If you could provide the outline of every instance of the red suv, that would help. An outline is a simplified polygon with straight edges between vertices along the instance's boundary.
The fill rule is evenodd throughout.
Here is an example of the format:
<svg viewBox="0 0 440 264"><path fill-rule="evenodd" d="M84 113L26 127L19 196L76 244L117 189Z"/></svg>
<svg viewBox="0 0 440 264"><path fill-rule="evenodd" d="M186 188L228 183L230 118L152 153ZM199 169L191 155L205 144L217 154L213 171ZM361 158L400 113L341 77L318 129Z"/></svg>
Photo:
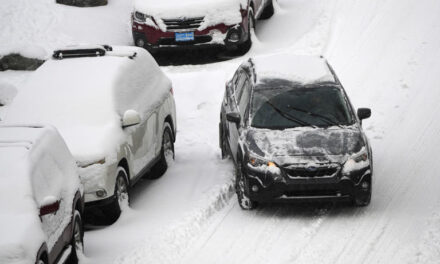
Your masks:
<svg viewBox="0 0 440 264"><path fill-rule="evenodd" d="M164 0L159 2L152 0L135 0L135 10L132 14L132 29L134 42L136 46L143 47L152 52L162 48L191 47L206 45L216 45L225 46L228 50L245 49L251 46L251 29L254 25L256 19L266 19L271 17L274 13L273 0L194 0L186 1Z"/></svg>

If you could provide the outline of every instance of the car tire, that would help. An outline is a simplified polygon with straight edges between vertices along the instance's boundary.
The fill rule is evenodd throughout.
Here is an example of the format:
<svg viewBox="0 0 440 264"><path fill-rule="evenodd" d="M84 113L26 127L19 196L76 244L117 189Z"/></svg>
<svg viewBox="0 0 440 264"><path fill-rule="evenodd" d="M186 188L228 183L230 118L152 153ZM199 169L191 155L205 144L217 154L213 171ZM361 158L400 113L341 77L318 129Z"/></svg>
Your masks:
<svg viewBox="0 0 440 264"><path fill-rule="evenodd" d="M238 51L239 49L240 53L244 54L249 51L252 46L252 30L255 29L255 20L254 13L252 8L249 9L248 22L248 33L247 40L238 46Z"/></svg>
<svg viewBox="0 0 440 264"><path fill-rule="evenodd" d="M369 205L371 201L372 189L372 187L371 180L368 180L369 185L368 189L364 190L360 187L355 192L352 198L352 204L355 206L360 207L364 207Z"/></svg>
<svg viewBox="0 0 440 264"><path fill-rule="evenodd" d="M239 161L237 162L236 171L236 179L235 186L238 202L240 206L243 210L251 210L255 209L258 205L258 203L257 202L250 199L248 193L249 195L249 185L246 177L243 172L241 162Z"/></svg>
<svg viewBox="0 0 440 264"><path fill-rule="evenodd" d="M228 158L229 156L229 154L226 140L225 139L225 135L223 126L221 122L219 124L219 137L221 152L221 158L224 159Z"/></svg>
<svg viewBox="0 0 440 264"><path fill-rule="evenodd" d="M72 250L68 260L65 262L68 264L77 264L79 261L78 255L83 253L83 234L84 236L83 228L83 224L80 212L77 210L75 210L72 225L73 223L73 229L71 242L71 246Z"/></svg>
<svg viewBox="0 0 440 264"><path fill-rule="evenodd" d="M110 208L106 214L108 217L111 223L115 223L121 214L123 205L125 203L129 204L129 192L128 175L123 167L117 167L117 175L115 184L114 199L113 203L110 206Z"/></svg>
<svg viewBox="0 0 440 264"><path fill-rule="evenodd" d="M159 161L153 166L148 177L150 179L157 179L161 177L167 170L170 164L169 163L171 159L174 160L175 154L174 150L173 135L171 127L169 123L165 121L162 138L160 157Z"/></svg>
<svg viewBox="0 0 440 264"><path fill-rule="evenodd" d="M267 6L264 9L260 17L262 20L271 18L274 14L274 9L273 0L269 0L269 2Z"/></svg>

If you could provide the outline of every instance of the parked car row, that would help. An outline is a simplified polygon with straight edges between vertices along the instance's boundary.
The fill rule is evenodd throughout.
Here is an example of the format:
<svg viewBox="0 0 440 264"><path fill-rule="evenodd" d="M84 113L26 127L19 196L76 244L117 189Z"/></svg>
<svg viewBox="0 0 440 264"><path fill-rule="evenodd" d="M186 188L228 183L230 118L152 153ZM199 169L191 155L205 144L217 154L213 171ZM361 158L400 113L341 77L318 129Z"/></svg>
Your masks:
<svg viewBox="0 0 440 264"><path fill-rule="evenodd" d="M36 71L7 108L7 113L0 129L0 163L3 171L8 171L1 176L0 209L8 214L1 218L0 263L52 263L77 262L76 252L82 249L83 221L92 222L97 214L111 223L119 218L123 204L129 201L130 188L142 177L158 178L167 171L168 163L174 156L174 143L176 139L176 110L171 83L148 52L136 47L87 46L69 48L55 51L52 58L46 62ZM14 227L17 223L22 229L18 232ZM28 124L52 124L50 126Z"/></svg>

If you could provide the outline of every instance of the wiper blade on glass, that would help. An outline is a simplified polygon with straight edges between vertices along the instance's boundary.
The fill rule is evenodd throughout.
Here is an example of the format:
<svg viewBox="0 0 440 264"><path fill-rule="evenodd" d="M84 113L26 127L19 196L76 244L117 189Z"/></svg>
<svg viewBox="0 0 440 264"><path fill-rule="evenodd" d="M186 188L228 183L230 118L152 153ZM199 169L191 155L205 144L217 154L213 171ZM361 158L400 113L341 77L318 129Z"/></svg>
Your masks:
<svg viewBox="0 0 440 264"><path fill-rule="evenodd" d="M293 116L288 113L285 112L280 109L274 105L272 103L269 99L267 102L277 113L278 113L283 117L288 120L295 122L301 125L302 126L310 126L314 128L316 128L316 126L304 121Z"/></svg>
<svg viewBox="0 0 440 264"><path fill-rule="evenodd" d="M339 124L335 122L329 118L325 116L308 111L298 108L290 106L288 106L288 108L293 110L305 113L311 116L312 116L316 117L330 125L337 126L341 128L343 128L342 125Z"/></svg>

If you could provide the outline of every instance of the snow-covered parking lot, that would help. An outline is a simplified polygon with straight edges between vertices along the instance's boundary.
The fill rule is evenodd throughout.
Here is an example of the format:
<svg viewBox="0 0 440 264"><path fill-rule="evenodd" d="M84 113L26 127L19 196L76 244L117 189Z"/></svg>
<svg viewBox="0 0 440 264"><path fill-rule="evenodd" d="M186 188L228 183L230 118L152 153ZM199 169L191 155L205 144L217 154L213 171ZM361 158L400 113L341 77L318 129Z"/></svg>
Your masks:
<svg viewBox="0 0 440 264"><path fill-rule="evenodd" d="M124 209L120 219L109 227L89 227L85 234L85 255L80 263L336 263L440 263L440 178L436 169L439 162L440 134L440 90L437 79L440 74L440 0L278 0L273 18L258 23L251 50L242 57L200 65L163 66L163 70L173 82L178 124L175 161L163 177L157 180L143 180L133 189L130 207ZM355 107L371 107L373 116L362 124L372 145L375 171L371 204L364 208L355 208L341 204L273 204L248 212L240 209L233 188L233 166L231 160L222 160L218 143L218 123L225 82L243 60L248 57L281 52L303 54L324 55L335 69ZM14 51L44 57L56 46L77 43L131 44L130 25L131 0L109 0L109 6L83 9L55 5L52 0L3 0L0 10L0 55ZM19 90L33 72L0 71L0 96L8 96ZM7 107L0 107L0 118L7 114Z"/></svg>

